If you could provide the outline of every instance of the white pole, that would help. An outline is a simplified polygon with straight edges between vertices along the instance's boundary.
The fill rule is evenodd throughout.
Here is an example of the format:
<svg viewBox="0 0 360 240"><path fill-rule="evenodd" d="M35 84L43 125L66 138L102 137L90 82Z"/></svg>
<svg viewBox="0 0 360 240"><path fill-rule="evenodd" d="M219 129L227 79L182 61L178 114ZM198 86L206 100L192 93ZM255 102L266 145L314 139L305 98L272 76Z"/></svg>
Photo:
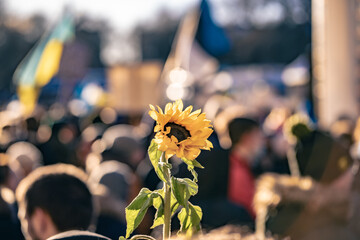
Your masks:
<svg viewBox="0 0 360 240"><path fill-rule="evenodd" d="M356 34L356 24L355 26L357 4L355 0L312 0L313 58L313 64L314 80L313 85L316 108L320 126L327 128L341 115L345 115L355 118L359 115L357 98L358 96L356 84L357 79Z"/></svg>

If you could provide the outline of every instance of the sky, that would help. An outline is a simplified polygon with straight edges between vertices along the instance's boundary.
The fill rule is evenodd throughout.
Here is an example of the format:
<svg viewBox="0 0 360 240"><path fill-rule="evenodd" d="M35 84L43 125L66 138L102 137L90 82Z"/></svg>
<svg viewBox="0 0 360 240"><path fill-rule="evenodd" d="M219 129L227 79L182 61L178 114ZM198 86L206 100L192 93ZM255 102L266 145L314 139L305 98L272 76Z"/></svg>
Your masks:
<svg viewBox="0 0 360 240"><path fill-rule="evenodd" d="M163 9L167 9L173 14L182 14L188 9L195 6L199 3L199 0L30 0L4 0L5 7L10 14L15 14L25 18L35 13L39 13L46 16L50 23L51 22L55 21L61 14L65 6L69 6L78 15L85 14L95 18L103 19L107 19L112 26L120 31L128 31L138 23L146 21L154 17L157 13Z"/></svg>

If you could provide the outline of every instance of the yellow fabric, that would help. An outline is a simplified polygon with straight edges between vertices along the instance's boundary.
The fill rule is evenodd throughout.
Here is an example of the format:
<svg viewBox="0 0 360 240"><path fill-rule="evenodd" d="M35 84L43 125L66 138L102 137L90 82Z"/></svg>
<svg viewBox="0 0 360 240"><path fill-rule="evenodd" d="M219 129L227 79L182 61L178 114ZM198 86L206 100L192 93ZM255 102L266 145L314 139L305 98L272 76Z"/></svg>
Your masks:
<svg viewBox="0 0 360 240"><path fill-rule="evenodd" d="M50 40L50 41L46 46L43 52L38 65L35 76L37 86L41 87L47 84L56 73L58 72L61 58L62 55L63 45L60 41L53 39L55 40Z"/></svg>
<svg viewBox="0 0 360 240"><path fill-rule="evenodd" d="M35 108L37 100L37 96L38 96L36 88L32 86L28 86L20 85L17 89L20 102L21 102L23 107L23 114L26 116L30 115L33 111Z"/></svg>

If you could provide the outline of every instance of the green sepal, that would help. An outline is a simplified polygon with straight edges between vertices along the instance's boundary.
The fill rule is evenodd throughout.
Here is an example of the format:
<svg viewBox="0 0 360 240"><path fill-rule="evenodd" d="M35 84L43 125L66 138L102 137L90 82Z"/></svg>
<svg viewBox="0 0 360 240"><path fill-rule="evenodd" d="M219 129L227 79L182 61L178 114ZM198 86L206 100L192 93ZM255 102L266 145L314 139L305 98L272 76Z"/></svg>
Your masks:
<svg viewBox="0 0 360 240"><path fill-rule="evenodd" d="M187 167L189 171L190 171L194 178L194 182L197 182L198 180L198 175L196 171L195 172L195 167L202 168L202 169L204 168L199 162L194 159L195 160L189 160L185 158L182 158L182 161L186 164L187 164L188 167Z"/></svg>
<svg viewBox="0 0 360 240"><path fill-rule="evenodd" d="M126 240L128 239L122 236L120 236L118 240Z"/></svg>
<svg viewBox="0 0 360 240"><path fill-rule="evenodd" d="M142 188L141 190L135 199L131 202L129 206L127 206L125 210L126 216L127 227L126 232L126 238L128 238L133 231L137 228L143 219L149 207L153 205L153 200L156 198L161 198L160 194L156 192L153 192L146 188Z"/></svg>
<svg viewBox="0 0 360 240"><path fill-rule="evenodd" d="M160 180L164 182L169 183L169 179L166 179L166 174L164 174L164 171L172 167L171 166L170 164L161 164L160 161L161 156L163 152L159 151L158 149L158 145L152 140L150 145L148 149L148 152L149 158L153 166L156 173Z"/></svg>
<svg viewBox="0 0 360 240"><path fill-rule="evenodd" d="M180 220L181 227L179 231L181 233L186 233L186 235L190 236L195 233L201 230L201 227L200 222L202 218L202 211L200 207L198 206L192 205L189 201L188 204L188 208L184 208L179 212L178 216L179 222Z"/></svg>
<svg viewBox="0 0 360 240"><path fill-rule="evenodd" d="M172 176L171 181L172 192L179 204L186 208L187 204L187 203L190 197L196 195L198 191L198 185L193 181L187 178L181 179L183 178L177 178L173 177Z"/></svg>

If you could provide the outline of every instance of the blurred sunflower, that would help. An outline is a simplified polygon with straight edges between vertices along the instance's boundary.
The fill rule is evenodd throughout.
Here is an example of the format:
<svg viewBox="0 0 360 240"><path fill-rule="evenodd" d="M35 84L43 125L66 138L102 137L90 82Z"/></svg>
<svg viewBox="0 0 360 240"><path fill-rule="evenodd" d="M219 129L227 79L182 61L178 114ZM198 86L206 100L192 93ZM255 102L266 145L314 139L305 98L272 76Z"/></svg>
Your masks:
<svg viewBox="0 0 360 240"><path fill-rule="evenodd" d="M167 104L164 113L158 105L157 108L158 112L153 105L150 105L151 111L150 109L149 114L157 123L154 129L156 133L154 141L158 146L159 150L166 153L166 157L168 158L174 155L180 158L185 158L189 160L193 160L200 154L201 150L209 150L214 147L211 142L207 139L213 131L210 121L206 119L205 113L201 113L200 109L191 113L193 108L191 105L184 110L183 109L183 104L182 100L177 100L176 102Z"/></svg>
<svg viewBox="0 0 360 240"><path fill-rule="evenodd" d="M283 130L284 135L289 142L293 144L294 144L299 140L305 138L310 135L313 130L312 124L308 116L304 114L300 113L296 113L298 114L294 114L287 119L284 123Z"/></svg>

